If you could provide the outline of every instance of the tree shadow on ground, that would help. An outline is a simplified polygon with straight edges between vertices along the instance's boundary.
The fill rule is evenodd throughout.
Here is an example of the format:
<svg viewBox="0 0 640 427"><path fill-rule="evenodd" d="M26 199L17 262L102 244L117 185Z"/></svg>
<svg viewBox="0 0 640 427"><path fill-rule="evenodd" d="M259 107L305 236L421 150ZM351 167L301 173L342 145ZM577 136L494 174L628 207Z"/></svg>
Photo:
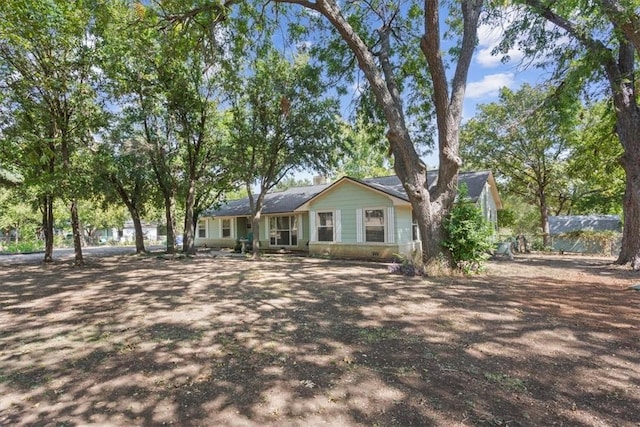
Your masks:
<svg viewBox="0 0 640 427"><path fill-rule="evenodd" d="M143 259L110 260L81 270L58 266L22 266L0 273L0 425L63 425L86 424L137 425L382 425L637 425L640 421L640 356L638 352L639 296L622 291L627 276L620 275L613 284L602 280L601 269L585 259L546 266L539 260L512 263L508 274L435 279L411 278L387 274L385 265L276 257L258 262L215 258L175 260Z"/></svg>

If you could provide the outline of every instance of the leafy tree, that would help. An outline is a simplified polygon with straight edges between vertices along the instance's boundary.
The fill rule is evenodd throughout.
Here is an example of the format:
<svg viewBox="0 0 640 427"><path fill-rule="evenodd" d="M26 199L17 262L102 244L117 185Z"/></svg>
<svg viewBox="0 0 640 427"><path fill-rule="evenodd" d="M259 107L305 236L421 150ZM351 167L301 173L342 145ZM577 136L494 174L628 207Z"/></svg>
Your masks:
<svg viewBox="0 0 640 427"><path fill-rule="evenodd" d="M35 241L37 237L37 231L40 225L38 216L31 205L24 201L29 200L29 196L25 198L24 187L18 188L5 189L0 187L0 206L3 206L0 210L0 229L3 233L8 244L11 236L13 234L15 244L24 239Z"/></svg>
<svg viewBox="0 0 640 427"><path fill-rule="evenodd" d="M222 127L222 115L217 113L216 95L222 84L218 77L212 74L216 68L206 62L199 48L199 44L183 33L177 37L170 37L165 48L165 55L172 60L165 60L161 68L161 83L167 94L167 108L170 115L175 118L175 134L179 145L180 159L184 169L184 200L185 206L183 247L185 252L191 253L195 251L194 240L197 223L196 204L202 196L210 205L227 189L230 169L226 156L229 150L226 132ZM200 212L204 208L201 202L197 208ZM208 184L207 188L202 189L204 182ZM200 188L200 195L196 193Z"/></svg>
<svg viewBox="0 0 640 427"><path fill-rule="evenodd" d="M77 165L84 157L76 154L88 137L99 113L95 102L96 95L92 85L92 13L88 2L58 0L46 2L36 2L20 0L7 0L0 4L0 78L7 90L5 112L10 111L13 117L3 133L9 137L15 153L21 153L15 160L21 164L26 184L38 185L46 240L44 260L51 261L53 244L53 207L54 192L61 193L68 199L72 225L76 265L83 264L77 200L83 189L82 178L84 174L77 171Z"/></svg>
<svg viewBox="0 0 640 427"><path fill-rule="evenodd" d="M336 174L358 178L364 178L393 175L393 170L387 141L384 138L382 130L380 125L373 123L368 123L358 117L354 127L349 126L345 124L342 129L345 148L344 152L339 156L338 166L336 168Z"/></svg>
<svg viewBox="0 0 640 427"><path fill-rule="evenodd" d="M325 88L319 78L319 71L309 63L305 56L298 56L292 63L272 48L266 47L259 50L248 71L251 75L241 76L233 83L232 108L229 126L233 145L232 159L242 169L238 172L247 189L252 213L253 253L255 258L259 258L259 223L265 195L273 188L291 171L309 168L321 171L327 171L335 161L335 153L340 141L337 117L339 112L337 100L324 97ZM257 195L252 190L254 184L258 188Z"/></svg>
<svg viewBox="0 0 640 427"><path fill-rule="evenodd" d="M199 32L189 27L166 25L160 18L158 8L135 3L132 8L123 2L119 8L115 7L109 13L121 19L107 19L106 31L109 35L109 72L113 82L113 93L126 107L122 112L132 124L132 136L140 135L164 205L167 225L167 252L175 251L176 213L176 200L184 201L184 252L194 252L194 235L199 213L214 202L228 186L230 179L225 154L226 134L220 125L223 121L216 103L221 85L219 74L220 68L216 61L220 49L216 39L201 38ZM174 7L173 2L162 2L157 5L161 9Z"/></svg>
<svg viewBox="0 0 640 427"><path fill-rule="evenodd" d="M562 210L569 199L569 184L566 174L566 159L569 153L570 134L572 121L572 109L563 110L558 108L555 102L558 95L556 91L525 85L515 93L507 88L502 88L498 102L479 106L479 113L464 126L461 135L461 150L470 167L479 167L496 171L500 179L504 181L506 192L520 196L524 200L538 207L540 224L545 246L550 246L548 217L551 209L555 207L556 213Z"/></svg>
<svg viewBox="0 0 640 427"><path fill-rule="evenodd" d="M571 213L582 214L618 214L622 212L622 204L625 188L625 180L624 171L619 160L624 152L615 133L615 114L610 103L600 101L581 111L581 119L572 138L568 172L573 186L571 208Z"/></svg>
<svg viewBox="0 0 640 427"><path fill-rule="evenodd" d="M637 137L640 132L640 107L636 84L636 69L640 46L639 27L636 3L616 0L604 0L597 2L587 2L580 0L547 3L540 0L521 0L516 3L524 6L520 18L509 27L501 47L503 53L517 42L531 58L544 58L541 64L549 64L550 59L555 62L557 74L567 86L577 86L593 80L604 80L608 85L616 117L616 132L624 152L621 159L626 174L625 191L623 207L625 222L621 251L617 260L619 264L630 263L633 270L640 270L640 241L637 237L640 233L640 141Z"/></svg>
<svg viewBox="0 0 640 427"><path fill-rule="evenodd" d="M163 208L167 231L167 253L175 253L176 217L176 201L181 187L180 176L179 146L175 133L175 120L168 111L166 93L161 83L161 69L164 59L164 33L158 30L160 25L157 14L152 7L126 0L107 2L98 16L102 55L101 62L105 75L105 89L111 101L117 108L111 118L117 122L112 124L113 131L118 130L118 135L105 135L106 152L114 152L118 145L126 142L129 147L127 156L122 157L124 170L120 169L118 162L109 162L122 172L130 166L129 161L139 161L138 166L146 172L150 170L156 189L147 195L156 196ZM142 177L136 177L137 185L127 191L127 199L133 204L143 186ZM144 242L136 242L137 248Z"/></svg>
<svg viewBox="0 0 640 427"><path fill-rule="evenodd" d="M458 141L463 101L468 71L475 46L479 19L483 4L483 0L466 0L450 5L450 34L461 33L460 42L453 50L454 65L450 86L441 45L440 1L427 0L423 3L415 2L348 2L340 6L332 0L277 0L277 3L299 5L311 12L290 28L292 34L311 34L316 36L329 24L331 34L340 37L326 41L319 50L321 60L325 60L324 69L328 74L339 74L356 64L362 73L388 128L386 135L395 160L394 168L404 186L418 220L422 241L423 261L427 267L438 264L442 258L445 233L443 222L454 202L460 164L458 153ZM435 111L440 162L438 181L431 192L427 181L426 166L421 160L414 142L430 131L431 111ZM206 2L183 12L177 19L186 22L195 16L212 16L212 10L223 12L214 15L218 19L227 15L224 10L236 2L229 0L225 2ZM448 256L449 266L453 260Z"/></svg>
<svg viewBox="0 0 640 427"><path fill-rule="evenodd" d="M107 205L104 200L97 198L92 200L80 200L80 220L84 239L86 244L95 245L99 243L99 231L106 229L115 228L122 229L127 218L127 209L119 204Z"/></svg>

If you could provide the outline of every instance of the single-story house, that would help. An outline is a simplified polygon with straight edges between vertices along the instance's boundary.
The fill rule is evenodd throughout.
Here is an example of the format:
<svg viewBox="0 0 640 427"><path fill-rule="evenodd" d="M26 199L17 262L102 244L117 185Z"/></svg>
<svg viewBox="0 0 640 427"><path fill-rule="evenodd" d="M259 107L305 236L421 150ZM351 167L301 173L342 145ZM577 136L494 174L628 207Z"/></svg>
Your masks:
<svg viewBox="0 0 640 427"><path fill-rule="evenodd" d="M622 223L619 215L570 215L566 216L549 216L549 232L552 242L552 249L561 252L596 253L614 254L620 251L621 236L613 238L609 241L601 239L595 239L588 235L584 235L576 234L575 232L585 231L592 232L609 232L620 233L622 230Z"/></svg>
<svg viewBox="0 0 640 427"><path fill-rule="evenodd" d="M104 243L110 241L116 241L124 243L135 242L135 228L132 220L127 220L121 229L115 228L108 228L99 230L97 234L100 242ZM141 224L144 237L144 240L157 241L158 239L158 224L154 223L146 223L144 222Z"/></svg>
<svg viewBox="0 0 640 427"><path fill-rule="evenodd" d="M316 185L293 188L280 192L269 193L265 198L261 218L259 239L262 248L296 250L306 251L312 254L351 258L392 258L395 254L408 255L420 247L419 230L407 195L397 175L379 178L359 179L344 177L330 184ZM195 242L197 246L220 247L234 247L236 241L252 236L249 202L246 198L229 202L219 208L205 211L199 220ZM497 210L502 208L493 175L488 171L460 173L459 184L465 184L468 189L468 195L482 210L487 220L496 225L497 220ZM429 171L428 181L432 187L437 179L437 171Z"/></svg>

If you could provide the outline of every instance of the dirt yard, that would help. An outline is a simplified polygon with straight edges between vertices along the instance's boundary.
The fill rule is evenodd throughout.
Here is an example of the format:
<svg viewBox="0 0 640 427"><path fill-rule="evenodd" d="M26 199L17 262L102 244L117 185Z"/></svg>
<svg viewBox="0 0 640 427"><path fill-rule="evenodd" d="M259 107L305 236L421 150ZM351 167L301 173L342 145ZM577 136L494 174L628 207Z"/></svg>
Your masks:
<svg viewBox="0 0 640 427"><path fill-rule="evenodd" d="M490 263L487 275L436 279L412 278L388 274L386 265L275 257L257 261L207 256L178 260L131 256L95 259L82 269L67 264L0 266L0 426L70 426L74 425L129 426L175 425L182 426L359 426L640 426L640 293L627 288L640 282L640 275L609 265L610 259L586 257L534 255Z"/></svg>

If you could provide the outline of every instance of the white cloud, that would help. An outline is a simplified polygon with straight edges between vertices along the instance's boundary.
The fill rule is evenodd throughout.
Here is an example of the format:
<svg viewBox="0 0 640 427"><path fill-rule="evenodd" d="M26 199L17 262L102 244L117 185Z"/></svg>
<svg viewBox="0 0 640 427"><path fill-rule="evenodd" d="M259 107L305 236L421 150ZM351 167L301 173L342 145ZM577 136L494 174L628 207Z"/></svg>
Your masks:
<svg viewBox="0 0 640 427"><path fill-rule="evenodd" d="M495 96L502 87L511 87L514 83L514 73L498 73L496 74L485 75L481 81L469 83L466 90L466 97L469 99L477 99L485 97Z"/></svg>
<svg viewBox="0 0 640 427"><path fill-rule="evenodd" d="M506 13L500 27L483 24L478 29L478 41L477 52L475 56L475 61L481 66L487 68L493 68L501 65L501 60L504 54L491 55L492 50L499 44L503 37L505 28L509 26L513 20L518 19L519 13L517 9L513 9ZM519 60L523 57L523 53L516 47L509 50L506 55L513 61Z"/></svg>

